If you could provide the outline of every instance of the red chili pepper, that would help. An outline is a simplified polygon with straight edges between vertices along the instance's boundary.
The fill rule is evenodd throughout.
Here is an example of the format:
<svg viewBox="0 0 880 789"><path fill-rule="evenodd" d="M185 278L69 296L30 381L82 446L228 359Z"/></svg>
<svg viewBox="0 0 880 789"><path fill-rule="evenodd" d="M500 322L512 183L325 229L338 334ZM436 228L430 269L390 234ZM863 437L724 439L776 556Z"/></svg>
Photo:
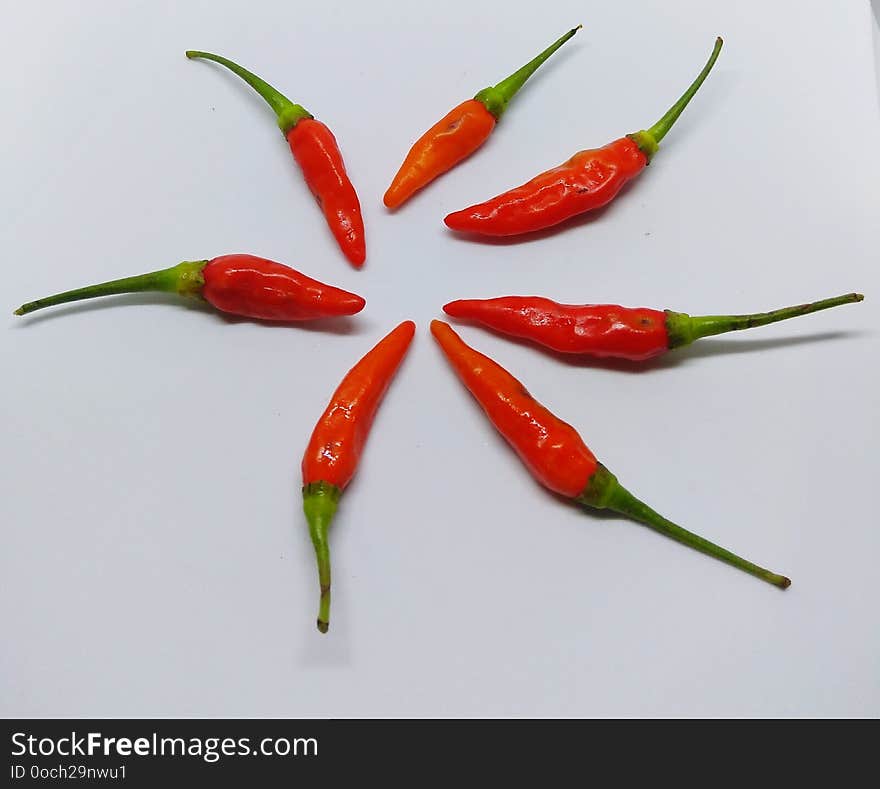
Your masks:
<svg viewBox="0 0 880 789"><path fill-rule="evenodd" d="M842 296L757 314L713 316L693 316L668 310L662 311L645 308L629 308L616 305L577 305L561 304L546 298L509 296L489 299L456 300L442 307L446 313L454 317L477 322L509 336L530 340L560 353L581 354L604 358L612 357L640 361L658 356L669 350L687 345L700 338L764 325L849 303L863 301L863 294L851 293Z"/></svg>
<svg viewBox="0 0 880 789"><path fill-rule="evenodd" d="M354 474L378 407L413 338L416 324L406 320L398 326L362 358L344 377L314 429L302 461L304 510L316 554L321 594L317 626L320 631L326 633L329 627L330 590L331 582L328 530L342 493Z"/></svg>
<svg viewBox="0 0 880 789"><path fill-rule="evenodd" d="M366 301L360 296L320 282L282 264L248 254L232 254L208 260L186 261L169 268L64 292L24 304L15 311L15 315L23 315L45 307L107 295L147 291L176 293L180 295L200 297L221 311L257 319L289 322L355 314L363 309Z"/></svg>
<svg viewBox="0 0 880 789"><path fill-rule="evenodd" d="M783 589L790 585L789 579L758 566L668 521L624 489L612 473L598 461L572 426L560 420L531 396L521 383L497 363L465 344L450 326L440 321L432 321L431 331L454 369L496 428L517 453L536 479L548 488L585 506L616 511L680 542L718 559Z"/></svg>
<svg viewBox="0 0 880 789"><path fill-rule="evenodd" d="M257 92L276 113L279 127L286 138L294 157L299 164L309 188L321 207L328 225L341 249L351 263L357 267L363 266L366 255L364 225L359 201L355 190L349 178L335 137L326 125L316 119L300 105L295 104L258 76L222 56L200 51L186 51L187 58L201 58L221 64L239 76Z"/></svg>
<svg viewBox="0 0 880 789"><path fill-rule="evenodd" d="M489 200L450 214L443 221L453 230L492 236L506 236L526 233L550 227L576 215L598 208L610 202L626 183L642 172L658 149L659 144L706 78L721 50L722 39L718 38L709 61L695 81L672 108L652 127L621 138L601 148L581 151L559 166L540 174L526 183Z"/></svg>
<svg viewBox="0 0 880 789"><path fill-rule="evenodd" d="M466 101L454 108L415 142L384 196L384 204L391 209L397 208L423 187L473 153L485 142L513 97L539 67L580 29L580 25L564 35L525 66L495 86L482 90L472 99Z"/></svg>

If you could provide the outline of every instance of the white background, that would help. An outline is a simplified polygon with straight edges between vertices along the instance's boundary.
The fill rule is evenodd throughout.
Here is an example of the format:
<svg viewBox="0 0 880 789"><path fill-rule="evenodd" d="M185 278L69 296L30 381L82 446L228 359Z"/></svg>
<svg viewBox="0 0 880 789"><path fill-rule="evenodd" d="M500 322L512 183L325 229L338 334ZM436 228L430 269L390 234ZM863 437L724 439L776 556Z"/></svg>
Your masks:
<svg viewBox="0 0 880 789"><path fill-rule="evenodd" d="M0 41L2 294L7 308L57 290L239 250L264 255L366 296L367 309L351 321L287 328L227 319L168 297L130 296L7 319L2 329L0 528L0 713L7 715L209 715L342 716L869 715L880 713L877 486L880 128L869 3L660 0L620 3L235 3L4 3ZM621 519L584 514L536 485L452 374L426 330L451 298L533 293L571 302L616 302L700 313L756 311L853 291L865 292L866 302L699 345L644 368L565 361L469 326L462 336L512 370L542 402L574 425L625 485L671 519L794 579L785 593ZM515 243L483 243L457 239L441 225L444 214L512 187L574 153L652 124L700 69L718 33L726 43L715 70L638 182L596 218ZM343 373L381 336L405 317L418 322L417 338L380 411L357 477L346 492L332 531L334 602L330 635L316 632L317 580L300 502L299 462L310 431ZM218 51L255 70L334 128L365 209L368 265L357 273L338 252L265 105L229 72L183 58L187 47ZM483 150L390 216L380 197L414 138L454 105L512 71L579 21L585 27L521 92Z"/></svg>

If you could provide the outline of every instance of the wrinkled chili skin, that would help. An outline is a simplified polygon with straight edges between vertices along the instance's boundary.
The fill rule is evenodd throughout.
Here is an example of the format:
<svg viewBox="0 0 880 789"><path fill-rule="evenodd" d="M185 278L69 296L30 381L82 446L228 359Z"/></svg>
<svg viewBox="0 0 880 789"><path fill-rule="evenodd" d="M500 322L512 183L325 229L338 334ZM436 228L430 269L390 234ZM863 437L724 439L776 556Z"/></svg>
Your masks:
<svg viewBox="0 0 880 789"><path fill-rule="evenodd" d="M365 262L366 252L364 224L358 196L347 174L343 159L334 135L325 124L312 118L304 118L286 133L286 137L292 153L302 171L308 187L319 203L328 224L338 244L350 262L360 267Z"/></svg>
<svg viewBox="0 0 880 789"><path fill-rule="evenodd" d="M456 300L442 308L451 316L477 322L506 335L529 340L561 353L589 355L600 358L618 358L641 362L667 352L669 344L665 312L647 308L629 308L616 305L577 305L561 304L546 298L509 296L482 300Z"/></svg>
<svg viewBox="0 0 880 789"><path fill-rule="evenodd" d="M434 320L431 325L431 331L455 371L485 412L489 419L516 452L538 481L551 490L565 496L576 497L584 491L598 466L597 460L573 427L561 420L533 398L520 382L494 361L465 344L448 324Z"/></svg>
<svg viewBox="0 0 880 789"><path fill-rule="evenodd" d="M648 163L648 157L630 137L623 137L601 148L581 151L559 166L540 174L526 183L489 200L450 214L444 220L447 226L453 230L491 236L507 236L533 232L556 225L572 217L600 207L614 199L624 185L640 173Z"/></svg>
<svg viewBox="0 0 880 789"><path fill-rule="evenodd" d="M383 198L384 204L391 209L396 208L437 177L476 151L487 139L495 127L496 120L483 103L475 99L469 99L453 109L419 138L413 145Z"/></svg>
<svg viewBox="0 0 880 789"><path fill-rule="evenodd" d="M201 272L204 282L200 295L218 310L257 319L279 321L298 321L355 314L364 308L365 300L357 295L317 281L285 265L252 255L234 254L215 258L207 262Z"/></svg>
<svg viewBox="0 0 880 789"><path fill-rule="evenodd" d="M334 393L313 432L302 461L303 486L318 482L328 483L343 490L353 477L378 407L414 336L415 324L411 321L405 321L384 338L349 371Z"/></svg>

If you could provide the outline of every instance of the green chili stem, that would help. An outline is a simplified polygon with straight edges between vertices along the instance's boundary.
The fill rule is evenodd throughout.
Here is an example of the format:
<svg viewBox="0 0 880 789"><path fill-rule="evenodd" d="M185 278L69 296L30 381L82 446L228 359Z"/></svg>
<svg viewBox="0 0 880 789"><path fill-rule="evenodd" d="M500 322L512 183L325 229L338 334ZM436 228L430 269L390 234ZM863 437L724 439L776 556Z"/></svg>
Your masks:
<svg viewBox="0 0 880 789"><path fill-rule="evenodd" d="M17 309L14 314L23 315L47 307L65 303L109 295L146 291L159 292L173 292L182 295L199 295L204 281L201 273L208 260L184 262L169 268L134 276L110 281L63 292L26 303Z"/></svg>
<svg viewBox="0 0 880 789"><path fill-rule="evenodd" d="M668 338L668 345L670 349L687 345L700 338L765 325L846 304L863 301L864 295L857 293L850 293L836 297L761 313L740 315L694 316L668 311L666 323Z"/></svg>
<svg viewBox="0 0 880 789"><path fill-rule="evenodd" d="M720 53L723 43L722 37L718 37L708 61L696 79L674 105L665 113L661 119L647 130L658 144L663 138L676 121L703 83L714 65Z"/></svg>
<svg viewBox="0 0 880 789"><path fill-rule="evenodd" d="M691 85L672 107L665 113L661 119L648 129L637 132L631 136L649 159L656 153L659 143L674 124L707 77L719 55L723 44L722 38L718 36L710 57L703 69Z"/></svg>
<svg viewBox="0 0 880 789"><path fill-rule="evenodd" d="M579 25L566 33L527 64L494 86L480 91L474 98L482 102L490 113L498 120L506 109L509 102L538 68L581 29L583 25Z"/></svg>
<svg viewBox="0 0 880 789"><path fill-rule="evenodd" d="M587 488L577 499L580 504L601 509L610 509L633 519L679 542L740 569L782 589L788 588L792 582L787 577L774 573L747 560L679 526L660 515L622 487L613 474L600 464L598 469L591 478Z"/></svg>
<svg viewBox="0 0 880 789"><path fill-rule="evenodd" d="M272 86L250 71L222 56L202 51L186 51L186 56L191 59L199 58L215 62L225 67L240 77L258 93L274 111L278 119L278 124L284 134L294 127L301 119L314 117L300 105L294 103Z"/></svg>
<svg viewBox="0 0 880 789"><path fill-rule="evenodd" d="M325 633L329 630L329 621L331 594L331 575L328 536L329 527L336 511L341 493L341 489L329 483L321 481L303 486L303 506L316 556L320 588L320 597L317 627L320 632Z"/></svg>

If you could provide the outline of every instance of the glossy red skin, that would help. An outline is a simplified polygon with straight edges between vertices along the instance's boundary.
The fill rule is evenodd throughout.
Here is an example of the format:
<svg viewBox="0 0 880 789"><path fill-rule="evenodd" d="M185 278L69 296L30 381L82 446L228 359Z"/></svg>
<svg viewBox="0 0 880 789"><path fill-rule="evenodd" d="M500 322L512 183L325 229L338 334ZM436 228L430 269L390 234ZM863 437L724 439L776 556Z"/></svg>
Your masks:
<svg viewBox="0 0 880 789"><path fill-rule="evenodd" d="M347 373L331 398L330 402L314 429L302 461L303 486L318 482L330 483L342 490L347 486L354 474L379 405L414 336L415 324L411 321L405 321L384 338Z"/></svg>
<svg viewBox="0 0 880 789"><path fill-rule="evenodd" d="M465 344L448 324L434 320L431 325L432 333L461 380L478 402L495 427L513 448L536 479L552 491L572 498L584 492L599 463L572 426L562 421L534 399L519 381L494 361Z"/></svg>
<svg viewBox="0 0 880 789"><path fill-rule="evenodd" d="M522 185L487 201L448 215L444 221L453 230L492 236L508 236L532 232L553 226L572 217L600 207L612 201L623 186L646 167L648 159L631 138L624 137L601 148L581 151L560 166L544 172Z"/></svg>
<svg viewBox="0 0 880 789"><path fill-rule="evenodd" d="M617 358L640 361L656 357L668 350L668 336L665 312L646 308L629 308L616 305L575 305L561 304L546 298L533 296L527 297L509 296L482 300L458 300L445 305L443 309L451 316L474 321L507 335L532 341L561 353L589 355L601 358Z"/></svg>
<svg viewBox="0 0 880 789"><path fill-rule="evenodd" d="M364 263L366 255L364 224L358 196L347 174L343 159L334 135L326 125L312 118L306 118L299 121L286 135L292 153L301 168L307 184L321 207L328 225L341 249L351 263L358 267Z"/></svg>
<svg viewBox="0 0 880 789"><path fill-rule="evenodd" d="M495 127L496 120L483 103L475 99L469 99L454 108L428 130L415 142L382 199L387 208L395 209L410 198L413 194L475 152L487 139Z"/></svg>
<svg viewBox="0 0 880 789"><path fill-rule="evenodd" d="M355 314L365 307L365 300L357 295L317 281L283 264L247 254L235 254L215 258L209 261L201 271L204 282L201 291L201 296L220 311L257 319L291 322Z"/></svg>

